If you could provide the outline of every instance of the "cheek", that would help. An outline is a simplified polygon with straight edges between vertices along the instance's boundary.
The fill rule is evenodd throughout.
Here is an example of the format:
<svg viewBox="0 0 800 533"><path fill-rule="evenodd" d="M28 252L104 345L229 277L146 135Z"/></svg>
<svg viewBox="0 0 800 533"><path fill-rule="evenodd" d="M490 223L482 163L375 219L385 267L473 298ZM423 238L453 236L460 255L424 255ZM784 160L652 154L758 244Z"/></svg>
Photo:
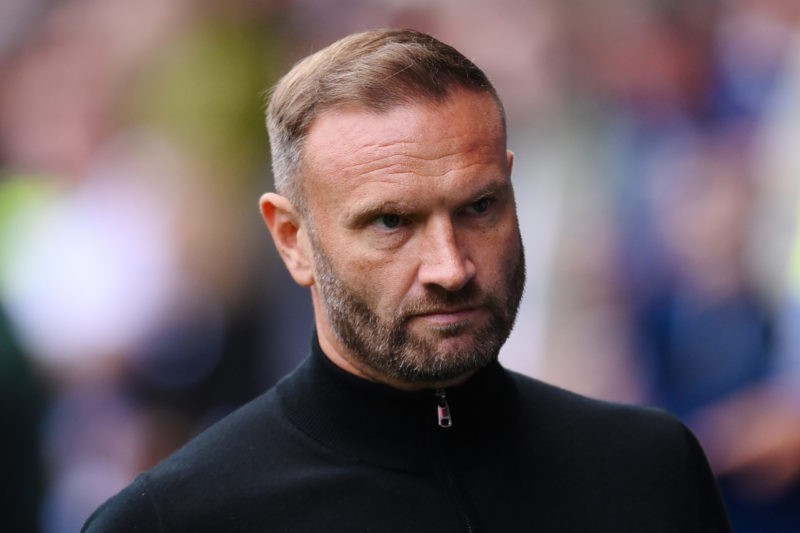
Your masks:
<svg viewBox="0 0 800 533"><path fill-rule="evenodd" d="M486 232L474 240L472 248L474 260L477 264L479 275L487 279L497 280L503 278L503 274L513 267L516 263L516 259L521 252L521 244L518 227L515 220L510 220L506 223Z"/></svg>
<svg viewBox="0 0 800 533"><path fill-rule="evenodd" d="M395 252L388 257L377 260L370 260L354 261L351 275L352 283L358 286L364 300L379 314L384 317L391 316L400 308L405 300L410 297L414 286L415 275L413 258L407 256L401 252Z"/></svg>
<svg viewBox="0 0 800 533"><path fill-rule="evenodd" d="M386 316L396 311L413 286L414 275L417 261L413 250L397 249L391 251L379 250L367 243L356 234L345 231L323 231L318 234L319 239L326 243L325 249L336 274L349 290L379 315Z"/></svg>

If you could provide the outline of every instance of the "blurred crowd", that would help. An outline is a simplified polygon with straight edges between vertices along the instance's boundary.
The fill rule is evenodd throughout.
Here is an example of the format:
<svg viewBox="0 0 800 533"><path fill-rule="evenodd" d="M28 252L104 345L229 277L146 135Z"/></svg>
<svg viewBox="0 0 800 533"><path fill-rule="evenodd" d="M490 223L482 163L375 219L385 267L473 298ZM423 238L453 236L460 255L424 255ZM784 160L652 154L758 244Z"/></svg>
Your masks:
<svg viewBox="0 0 800 533"><path fill-rule="evenodd" d="M415 27L452 44L486 70L507 106L510 148L517 152L513 174L530 278L515 331L500 356L507 366L589 395L668 408L698 434L716 471L736 531L792 531L800 521L800 148L800 4L795 0L357 0L5 0L0 6L0 412L2 428L0 508L12 531L75 532L93 508L202 429L276 382L305 356L312 326L309 297L286 274L260 221L256 199L272 186L263 120L264 92L293 62L344 34L373 27Z"/></svg>

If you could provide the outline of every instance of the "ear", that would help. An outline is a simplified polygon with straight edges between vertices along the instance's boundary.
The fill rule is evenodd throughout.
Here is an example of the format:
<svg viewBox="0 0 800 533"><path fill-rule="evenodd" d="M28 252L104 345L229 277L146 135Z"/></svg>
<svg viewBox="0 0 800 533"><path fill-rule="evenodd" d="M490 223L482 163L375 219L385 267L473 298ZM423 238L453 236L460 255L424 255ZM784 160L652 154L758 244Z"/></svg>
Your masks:
<svg viewBox="0 0 800 533"><path fill-rule="evenodd" d="M286 197L273 193L265 193L260 200L260 209L265 222L271 234L277 249L294 280L300 285L306 287L313 285L314 281L311 250L303 220L293 205Z"/></svg>
<svg viewBox="0 0 800 533"><path fill-rule="evenodd" d="M510 150L507 150L507 158L509 175L510 175L512 170L514 159L514 152Z"/></svg>

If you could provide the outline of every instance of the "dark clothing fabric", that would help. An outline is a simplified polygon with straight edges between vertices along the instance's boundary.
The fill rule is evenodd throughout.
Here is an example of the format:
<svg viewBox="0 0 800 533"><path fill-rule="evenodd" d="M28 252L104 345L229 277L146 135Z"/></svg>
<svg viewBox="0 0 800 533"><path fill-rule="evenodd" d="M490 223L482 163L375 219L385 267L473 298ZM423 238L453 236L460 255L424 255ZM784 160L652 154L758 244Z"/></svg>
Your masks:
<svg viewBox="0 0 800 533"><path fill-rule="evenodd" d="M315 341L310 358L274 388L218 423L99 508L86 524L85 532L260 532L271 531L414 532L624 531L705 532L728 531L727 521L704 456L696 440L682 424L663 412L590 400L506 370L494 362L463 385L446 390L444 400L433 391L410 393L363 380L341 370L326 358ZM452 427L439 427L439 407L449 407Z"/></svg>

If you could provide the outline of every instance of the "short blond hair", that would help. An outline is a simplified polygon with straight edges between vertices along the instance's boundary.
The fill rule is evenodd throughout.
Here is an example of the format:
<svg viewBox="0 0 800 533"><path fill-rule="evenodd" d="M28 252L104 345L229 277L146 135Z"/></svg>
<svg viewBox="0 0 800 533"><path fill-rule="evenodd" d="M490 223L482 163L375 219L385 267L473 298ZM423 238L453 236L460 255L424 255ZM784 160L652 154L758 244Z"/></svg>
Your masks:
<svg viewBox="0 0 800 533"><path fill-rule="evenodd" d="M355 106L378 112L385 112L397 106L426 100L443 101L456 87L490 94L496 102L501 120L505 128L504 110L495 89L483 71L454 48L426 34L413 30L373 30L348 36L299 61L271 90L267 110L267 127L271 143L272 163L276 191L290 199L301 211L305 211L305 196L302 189L301 174L304 141L313 122L323 111L342 106Z"/></svg>

